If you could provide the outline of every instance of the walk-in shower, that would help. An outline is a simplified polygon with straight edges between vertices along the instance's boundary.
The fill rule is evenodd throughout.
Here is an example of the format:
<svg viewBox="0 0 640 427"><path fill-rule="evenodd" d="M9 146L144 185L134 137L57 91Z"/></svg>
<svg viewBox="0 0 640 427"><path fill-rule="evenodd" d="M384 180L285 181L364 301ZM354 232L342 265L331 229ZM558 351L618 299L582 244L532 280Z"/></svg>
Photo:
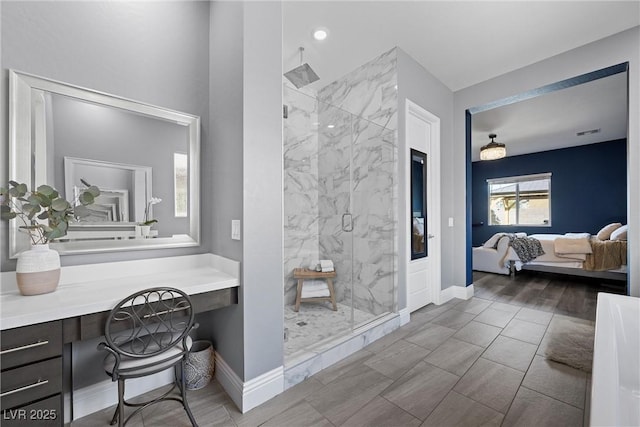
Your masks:
<svg viewBox="0 0 640 427"><path fill-rule="evenodd" d="M288 113L283 122L284 182L284 242L285 360L303 350L309 351L312 346L351 332L355 329L385 314L396 311L395 278L396 264L395 249L395 132L356 115L322 101L322 94L315 98L285 84L284 99ZM313 267L318 260L333 260L336 272L334 282L338 311L333 311L330 303L302 303L298 312L294 311L296 284L292 273L294 268Z"/></svg>

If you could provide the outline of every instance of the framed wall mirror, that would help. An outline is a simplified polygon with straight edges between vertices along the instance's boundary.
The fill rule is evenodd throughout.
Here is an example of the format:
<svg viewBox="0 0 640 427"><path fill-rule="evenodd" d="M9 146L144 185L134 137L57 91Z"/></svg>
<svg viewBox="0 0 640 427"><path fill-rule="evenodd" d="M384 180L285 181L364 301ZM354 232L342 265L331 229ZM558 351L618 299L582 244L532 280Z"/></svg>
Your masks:
<svg viewBox="0 0 640 427"><path fill-rule="evenodd" d="M427 244L425 235L427 228L427 219L426 215L427 209L427 156L425 153L411 149L411 245L411 260L427 257Z"/></svg>
<svg viewBox="0 0 640 427"><path fill-rule="evenodd" d="M9 169L10 179L26 183L31 189L43 184L54 186L70 203L74 201L83 180L99 187L102 193L91 208L94 213L81 221L70 223L68 235L49 245L62 255L99 252L197 246L200 242L199 182L200 144L200 117L16 71L10 70L10 126ZM10 258L29 248L28 235L19 232L17 221L9 222ZM140 235L139 225L148 220L155 220L151 234ZM176 167L175 158L181 158L180 167Z"/></svg>

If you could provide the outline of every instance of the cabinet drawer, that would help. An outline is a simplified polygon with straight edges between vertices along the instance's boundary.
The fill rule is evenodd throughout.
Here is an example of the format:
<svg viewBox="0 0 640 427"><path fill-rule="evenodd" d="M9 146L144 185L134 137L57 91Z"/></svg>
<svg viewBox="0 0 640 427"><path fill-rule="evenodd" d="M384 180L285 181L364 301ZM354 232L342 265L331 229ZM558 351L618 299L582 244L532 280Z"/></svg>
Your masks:
<svg viewBox="0 0 640 427"><path fill-rule="evenodd" d="M2 370L52 357L58 356L62 354L62 321L54 321L1 331L0 364Z"/></svg>
<svg viewBox="0 0 640 427"><path fill-rule="evenodd" d="M14 426L59 426L63 425L62 401L61 395L56 395L29 405L13 409L6 409L1 411L1 424L3 427Z"/></svg>
<svg viewBox="0 0 640 427"><path fill-rule="evenodd" d="M62 390L62 357L55 358L25 366L4 371L1 374L1 382L0 405L2 410L18 407L43 398L56 394L60 394Z"/></svg>

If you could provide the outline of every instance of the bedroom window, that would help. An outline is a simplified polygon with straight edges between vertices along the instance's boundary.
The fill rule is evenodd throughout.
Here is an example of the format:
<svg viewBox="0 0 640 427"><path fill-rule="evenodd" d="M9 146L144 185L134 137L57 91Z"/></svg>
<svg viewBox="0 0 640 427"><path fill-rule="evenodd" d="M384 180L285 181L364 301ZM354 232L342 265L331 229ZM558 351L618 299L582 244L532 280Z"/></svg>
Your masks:
<svg viewBox="0 0 640 427"><path fill-rule="evenodd" d="M551 173L491 179L487 179L489 199L489 225L551 226L551 198L550 194L551 186Z"/></svg>

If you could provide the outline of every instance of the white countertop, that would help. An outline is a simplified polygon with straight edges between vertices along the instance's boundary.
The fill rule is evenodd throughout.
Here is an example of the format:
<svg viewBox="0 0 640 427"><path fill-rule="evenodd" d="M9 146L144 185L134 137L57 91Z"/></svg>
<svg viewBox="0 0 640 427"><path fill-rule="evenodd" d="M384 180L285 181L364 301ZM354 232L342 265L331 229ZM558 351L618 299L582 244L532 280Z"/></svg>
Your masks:
<svg viewBox="0 0 640 427"><path fill-rule="evenodd" d="M202 254L186 256L66 267L62 267L60 284L56 292L33 296L22 296L15 287L15 272L2 273L2 290L0 294L0 329L7 329L87 314L111 310L116 304L129 295L146 288L164 286L176 287L191 295L239 286L239 263L211 254Z"/></svg>

